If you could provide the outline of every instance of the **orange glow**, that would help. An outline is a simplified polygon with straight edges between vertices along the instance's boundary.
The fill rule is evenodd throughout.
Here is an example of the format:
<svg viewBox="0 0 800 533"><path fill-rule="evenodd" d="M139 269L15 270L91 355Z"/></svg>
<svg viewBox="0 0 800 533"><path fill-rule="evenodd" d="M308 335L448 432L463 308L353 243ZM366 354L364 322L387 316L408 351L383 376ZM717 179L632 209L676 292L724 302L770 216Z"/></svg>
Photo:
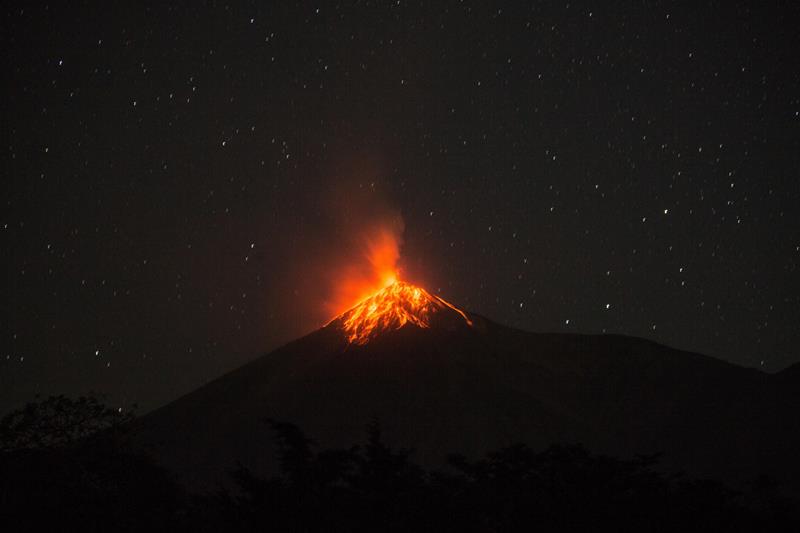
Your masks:
<svg viewBox="0 0 800 533"><path fill-rule="evenodd" d="M368 254L368 258L381 288L386 287L397 281L397 264L400 254L400 245L398 237L393 232L385 229L378 232L377 236L367 244Z"/></svg>
<svg viewBox="0 0 800 533"><path fill-rule="evenodd" d="M449 313L454 318L471 326L472 322L464 312L442 299L432 295L423 289L407 283L396 281L363 300L357 305L336 318L333 322L337 322L351 344L365 344L379 333L398 329L409 323L424 329L430 327L432 319L441 312Z"/></svg>
<svg viewBox="0 0 800 533"><path fill-rule="evenodd" d="M399 277L397 263L400 257L402 222L398 220L393 223L388 223L380 226L363 236L363 243L360 256L355 257L352 265L339 271L333 280L334 290L332 296L332 300L328 302L328 311L332 314L340 314L376 292L395 283Z"/></svg>

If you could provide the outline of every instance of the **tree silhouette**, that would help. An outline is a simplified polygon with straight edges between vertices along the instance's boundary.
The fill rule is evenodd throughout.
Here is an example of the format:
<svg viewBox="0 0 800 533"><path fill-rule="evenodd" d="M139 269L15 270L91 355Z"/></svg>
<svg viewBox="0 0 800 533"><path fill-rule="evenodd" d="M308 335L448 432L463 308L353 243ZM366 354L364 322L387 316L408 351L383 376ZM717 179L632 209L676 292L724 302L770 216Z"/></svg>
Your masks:
<svg viewBox="0 0 800 533"><path fill-rule="evenodd" d="M579 445L554 445L538 453L521 444L493 452L475 462L462 456L450 455L448 471L426 472L410 461L410 450L393 450L383 439L378 422L368 424L365 444L345 450L316 451L313 443L295 425L270 422L276 434L283 474L265 481L247 471L240 471L237 478L242 496L224 501L228 517L250 517L242 529L250 531L268 528L273 531L452 531L464 532L509 531L581 531L592 530L637 531L780 530L797 515L753 509L743 504L742 496L717 482L668 476L658 471L658 455L625 460L593 454Z"/></svg>
<svg viewBox="0 0 800 533"><path fill-rule="evenodd" d="M713 480L692 480L660 473L657 456L622 459L594 454L579 445L555 445L537 452L521 444L495 451L477 460L451 454L446 469L429 472L413 463L411 450L393 448L385 441L377 420L367 425L364 443L345 449L322 450L293 423L268 420L276 440L280 474L266 479L241 466L232 473L235 485L210 495L189 495L148 457L124 446L131 416L108 409L94 398L67 399L61 395L30 404L0 420L0 531L78 530L85 531L152 531L156 530L313 532L432 531L442 532L549 531L775 531L798 530L797 504L769 479L758 479L749 494L738 493Z"/></svg>
<svg viewBox="0 0 800 533"><path fill-rule="evenodd" d="M164 470L154 464L148 457L125 448L121 436L132 416L107 408L97 398L83 397L73 400L60 395L35 402L5 416L0 423L0 518L10 526L5 531L77 530L86 531L137 531L150 528L160 529L175 522L181 501L181 492Z"/></svg>
<svg viewBox="0 0 800 533"><path fill-rule="evenodd" d="M82 396L74 400L61 395L28 403L22 408L5 415L0 421L0 451L10 451L22 449L45 449L69 445L103 430L118 429L133 419L133 414L111 409L102 404L97 398L90 396Z"/></svg>

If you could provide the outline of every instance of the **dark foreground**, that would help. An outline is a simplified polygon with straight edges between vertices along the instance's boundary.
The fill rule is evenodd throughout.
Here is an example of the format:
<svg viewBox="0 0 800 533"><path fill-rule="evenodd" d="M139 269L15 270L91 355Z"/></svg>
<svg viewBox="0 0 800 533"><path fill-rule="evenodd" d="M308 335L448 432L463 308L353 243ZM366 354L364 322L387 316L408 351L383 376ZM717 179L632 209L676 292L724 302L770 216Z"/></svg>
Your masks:
<svg viewBox="0 0 800 533"><path fill-rule="evenodd" d="M178 485L169 473L155 464L148 456L133 452L126 446L126 430L131 418L107 409L93 399L70 400L60 397L35 403L5 417L0 424L0 528L4 531L342 531L723 531L798 531L798 504L765 476L754 480L750 485L735 491L717 482L671 476L658 471L659 457L619 459L593 454L579 445L555 445L538 452L521 445L502 449L474 462L451 455L446 471L427 471L415 464L411 452L393 449L383 441L377 422L366 428L365 443L348 449L316 450L312 441L291 424L268 420L276 440L282 474L265 480L242 468L235 472L236 485L199 496Z"/></svg>

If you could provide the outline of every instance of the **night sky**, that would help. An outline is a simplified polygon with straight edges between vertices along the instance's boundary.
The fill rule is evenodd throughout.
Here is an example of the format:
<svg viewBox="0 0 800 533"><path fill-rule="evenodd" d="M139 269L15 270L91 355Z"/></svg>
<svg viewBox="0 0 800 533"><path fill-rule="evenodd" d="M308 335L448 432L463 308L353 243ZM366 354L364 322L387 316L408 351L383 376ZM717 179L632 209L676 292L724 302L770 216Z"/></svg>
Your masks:
<svg viewBox="0 0 800 533"><path fill-rule="evenodd" d="M800 360L800 69L800 10L791 2L604 2L490 6L484 2L402 2L306 3L270 2L165 5L157 3L6 4L3 8L3 206L0 224L5 272L0 360L0 411L43 394L104 393L112 404L147 411L325 323L336 273L359 261L358 240L375 225L403 219L402 275L459 306L505 324L534 331L629 334L774 372Z"/></svg>

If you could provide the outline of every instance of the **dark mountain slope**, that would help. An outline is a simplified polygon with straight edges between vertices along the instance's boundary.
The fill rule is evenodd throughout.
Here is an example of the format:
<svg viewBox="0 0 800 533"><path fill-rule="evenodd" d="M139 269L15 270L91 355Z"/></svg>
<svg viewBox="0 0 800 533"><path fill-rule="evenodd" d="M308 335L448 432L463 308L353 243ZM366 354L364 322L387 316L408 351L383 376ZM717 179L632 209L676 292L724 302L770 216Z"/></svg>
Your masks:
<svg viewBox="0 0 800 533"><path fill-rule="evenodd" d="M777 478L798 479L800 471L796 454L800 441L796 411L800 393L780 374L773 376L696 354L679 351L637 338L527 333L501 326L471 314L473 326L422 329L411 324L383 333L364 345L348 344L336 322L256 360L143 418L136 438L185 481L197 487L208 487L239 462L263 474L276 471L272 437L264 420L268 417L297 424L323 447L345 447L362 440L365 425L374 418L381 422L387 442L416 449L415 459L428 466L440 465L448 452L460 452L472 456L522 441L537 449L554 442L579 442L596 451L621 456L664 452L664 465L699 475L742 481L764 471Z"/></svg>

